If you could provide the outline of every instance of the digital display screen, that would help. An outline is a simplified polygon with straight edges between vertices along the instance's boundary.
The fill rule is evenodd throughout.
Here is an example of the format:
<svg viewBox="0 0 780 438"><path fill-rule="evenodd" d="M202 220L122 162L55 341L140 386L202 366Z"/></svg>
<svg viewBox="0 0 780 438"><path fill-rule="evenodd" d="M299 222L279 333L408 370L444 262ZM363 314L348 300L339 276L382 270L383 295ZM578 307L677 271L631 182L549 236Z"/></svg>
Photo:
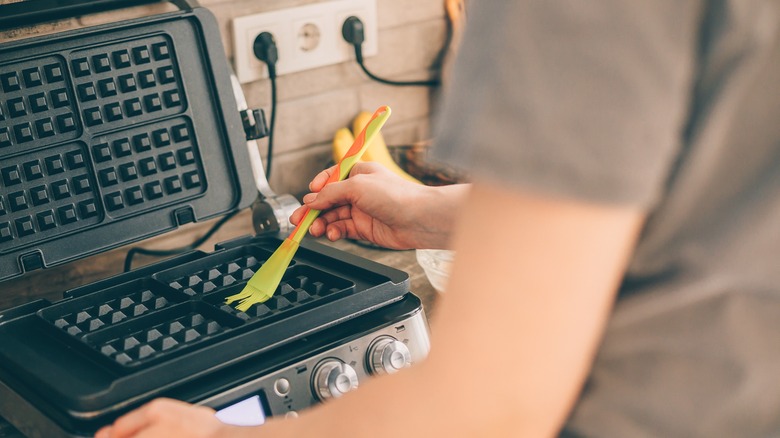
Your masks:
<svg viewBox="0 0 780 438"><path fill-rule="evenodd" d="M263 407L263 404L259 395L256 395L226 407L216 412L216 417L224 423L237 426L256 426L264 424L266 417L266 413Z"/></svg>

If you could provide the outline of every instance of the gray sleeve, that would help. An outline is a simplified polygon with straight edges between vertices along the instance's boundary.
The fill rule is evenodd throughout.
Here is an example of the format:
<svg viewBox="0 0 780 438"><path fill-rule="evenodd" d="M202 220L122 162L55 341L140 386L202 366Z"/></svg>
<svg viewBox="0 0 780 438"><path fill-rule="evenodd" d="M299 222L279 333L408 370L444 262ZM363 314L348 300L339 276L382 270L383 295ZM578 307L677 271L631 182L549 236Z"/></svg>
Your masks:
<svg viewBox="0 0 780 438"><path fill-rule="evenodd" d="M619 0L514 0L508 1L480 0L469 2L469 23L437 123L435 158L468 170L475 179L487 180L507 186L589 201L649 207L659 199L667 172L678 152L692 90L702 8L701 2L674 0L631 1Z"/></svg>

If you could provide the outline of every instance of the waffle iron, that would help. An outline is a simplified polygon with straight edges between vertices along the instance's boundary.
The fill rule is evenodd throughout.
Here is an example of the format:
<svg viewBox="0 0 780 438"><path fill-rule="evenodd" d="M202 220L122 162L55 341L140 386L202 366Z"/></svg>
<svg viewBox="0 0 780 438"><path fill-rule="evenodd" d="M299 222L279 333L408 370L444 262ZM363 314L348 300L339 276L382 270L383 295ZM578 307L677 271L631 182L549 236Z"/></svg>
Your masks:
<svg viewBox="0 0 780 438"><path fill-rule="evenodd" d="M38 300L0 312L0 416L30 437L86 437L126 412L160 395L214 407L224 422L259 425L269 416L296 416L298 411L353 390L370 375L395 372L425 357L429 349L428 330L420 300L410 292L408 274L305 239L273 298L242 313L224 304L224 298L237 292L279 244L290 227L285 218L294 203L289 195L276 196L268 187L254 140L260 135L261 113L247 109L240 88L228 69L214 16L191 1L179 1L180 11L0 44L0 282L39 269L45 269L244 208L252 207L257 235L240 237L218 245L212 253L196 251L64 292L62 301Z"/></svg>

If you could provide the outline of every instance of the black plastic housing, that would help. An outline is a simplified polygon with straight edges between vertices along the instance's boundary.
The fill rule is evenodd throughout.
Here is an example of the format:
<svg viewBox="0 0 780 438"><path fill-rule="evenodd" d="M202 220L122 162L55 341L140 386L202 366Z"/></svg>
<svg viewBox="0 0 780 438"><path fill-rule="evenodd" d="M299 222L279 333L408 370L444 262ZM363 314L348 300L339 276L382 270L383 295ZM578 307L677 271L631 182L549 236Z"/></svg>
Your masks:
<svg viewBox="0 0 780 438"><path fill-rule="evenodd" d="M256 195L242 124L231 85L229 69L214 16L206 9L197 8L0 44L0 282L34 269L51 267L172 230L185 223L207 219L250 206Z"/></svg>

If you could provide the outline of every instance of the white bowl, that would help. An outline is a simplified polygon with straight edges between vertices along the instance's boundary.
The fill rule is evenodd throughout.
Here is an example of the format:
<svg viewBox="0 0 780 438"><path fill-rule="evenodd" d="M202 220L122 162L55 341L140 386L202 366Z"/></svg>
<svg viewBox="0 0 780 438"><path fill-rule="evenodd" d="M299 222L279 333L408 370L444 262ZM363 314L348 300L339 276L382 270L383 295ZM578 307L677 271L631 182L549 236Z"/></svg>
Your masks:
<svg viewBox="0 0 780 438"><path fill-rule="evenodd" d="M418 262L423 269L431 285L440 293L444 291L446 286L454 259L455 254L453 251L445 250L419 249L416 252L416 257Z"/></svg>

